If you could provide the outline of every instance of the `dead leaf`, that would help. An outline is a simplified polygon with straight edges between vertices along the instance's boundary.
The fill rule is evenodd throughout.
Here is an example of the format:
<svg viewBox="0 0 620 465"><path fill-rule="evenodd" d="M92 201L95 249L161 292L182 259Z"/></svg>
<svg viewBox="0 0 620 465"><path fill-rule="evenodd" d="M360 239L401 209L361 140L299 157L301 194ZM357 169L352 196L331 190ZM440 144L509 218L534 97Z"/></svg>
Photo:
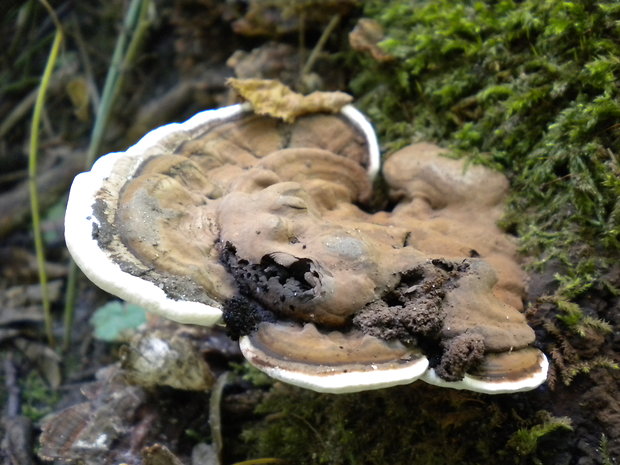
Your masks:
<svg viewBox="0 0 620 465"><path fill-rule="evenodd" d="M154 444L153 446L147 447L142 450L142 454L144 459L144 465L184 465L166 446L159 444Z"/></svg>
<svg viewBox="0 0 620 465"><path fill-rule="evenodd" d="M266 115L282 119L286 122L291 123L299 116L312 113L334 113L339 112L341 108L352 101L352 96L342 92L323 92L317 91L305 96L295 92L280 82L275 80L245 79L237 79L231 78L226 81L237 93L251 104L257 114Z"/></svg>
<svg viewBox="0 0 620 465"><path fill-rule="evenodd" d="M36 256L30 251L24 248L18 247L0 247L0 276L6 279L11 283L20 283L26 281L30 282L38 280L38 266ZM67 267L56 263L46 262L45 268L49 279L64 278L67 273Z"/></svg>
<svg viewBox="0 0 620 465"><path fill-rule="evenodd" d="M59 355L47 345L34 341L23 338L17 338L14 342L15 346L33 363L49 385L54 389L57 389L61 382L61 374L60 365L61 359Z"/></svg>
<svg viewBox="0 0 620 465"><path fill-rule="evenodd" d="M78 76L73 78L66 84L66 90L74 107L74 112L78 119L82 121L88 121L89 117L89 107L90 97L86 80L83 76Z"/></svg>
<svg viewBox="0 0 620 465"><path fill-rule="evenodd" d="M0 422L0 430L3 430L4 435L0 440L0 447L2 451L0 454L5 460L2 464L13 465L30 465L33 463L32 458L32 449L33 447L32 434L33 429L31 420L23 416L17 416L13 417L3 417Z"/></svg>
<svg viewBox="0 0 620 465"><path fill-rule="evenodd" d="M40 438L41 448L38 455L45 460L81 460L87 463L104 463L106 455L115 453L110 446L117 439L127 434L135 420L136 413L147 397L141 388L134 386L128 386L115 381L97 383L91 388L89 400L66 408L50 416L44 421Z"/></svg>
<svg viewBox="0 0 620 465"><path fill-rule="evenodd" d="M2 308L2 312L0 315L0 326L8 326L13 324L32 323L42 323L44 319L44 316L41 310L40 306L28 306L30 307L12 308Z"/></svg>
<svg viewBox="0 0 620 465"><path fill-rule="evenodd" d="M385 52L378 44L384 37L384 32L382 27L377 21L367 18L360 18L355 27L349 34L349 43L354 50L364 52L370 54L376 61L385 62L394 60L393 56Z"/></svg>
<svg viewBox="0 0 620 465"><path fill-rule="evenodd" d="M177 389L201 391L209 390L214 382L214 376L199 350L198 345L191 342L188 338L163 330L157 330L136 334L129 345L124 347L121 352L123 373L130 383L148 387L167 385Z"/></svg>

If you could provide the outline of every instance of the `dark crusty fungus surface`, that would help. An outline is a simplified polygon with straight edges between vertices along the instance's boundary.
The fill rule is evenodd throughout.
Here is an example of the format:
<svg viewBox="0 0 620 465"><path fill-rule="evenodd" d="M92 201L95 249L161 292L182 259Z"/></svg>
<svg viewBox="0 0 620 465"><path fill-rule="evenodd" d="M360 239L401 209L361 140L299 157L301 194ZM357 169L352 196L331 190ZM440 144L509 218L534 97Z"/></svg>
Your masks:
<svg viewBox="0 0 620 465"><path fill-rule="evenodd" d="M77 263L92 280L105 289L176 321L209 325L223 321L249 361L273 377L318 391L350 392L407 383L419 378L434 384L494 393L533 389L545 380L547 360L533 345L535 336L521 312L526 277L517 263L514 241L496 226L508 187L504 176L476 165L465 170L463 162L442 157L439 147L416 143L388 157L383 169L394 209L372 213L363 210L372 195L372 180L379 156L374 134L362 115L350 106L335 114L310 114L291 122L254 114L245 107L235 106L200 114L183 124L166 126L151 133L125 153L111 154L99 160L91 172L80 175L72 188L66 222L67 244Z"/></svg>

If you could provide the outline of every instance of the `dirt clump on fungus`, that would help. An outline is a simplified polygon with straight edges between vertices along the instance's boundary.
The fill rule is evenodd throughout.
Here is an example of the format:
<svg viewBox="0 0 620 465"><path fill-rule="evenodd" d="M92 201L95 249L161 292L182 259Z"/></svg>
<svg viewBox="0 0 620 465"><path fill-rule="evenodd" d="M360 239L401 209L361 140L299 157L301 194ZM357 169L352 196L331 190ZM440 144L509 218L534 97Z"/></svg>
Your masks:
<svg viewBox="0 0 620 465"><path fill-rule="evenodd" d="M256 330L260 322L275 322L276 319L274 314L253 300L242 295L238 295L226 300L223 304L223 311L222 318L226 326L226 333L232 340L237 340L242 336L247 335Z"/></svg>
<svg viewBox="0 0 620 465"><path fill-rule="evenodd" d="M441 259L433 259L404 273L399 284L381 299L367 305L352 318L353 326L365 333L386 340L398 340L406 344L421 346L429 357L438 375L446 381L458 381L481 360L485 352L484 338L479 334L467 331L453 338L442 338L441 332L446 315L443 304L446 293L458 286L458 281L461 276L469 271L469 264L466 259L459 263Z"/></svg>
<svg viewBox="0 0 620 465"><path fill-rule="evenodd" d="M441 378L447 381L458 381L462 379L466 373L476 366L476 364L482 360L485 352L485 346L483 337L478 334L470 332L466 332L452 339L442 341L442 345L444 349L440 362L435 368L437 375Z"/></svg>
<svg viewBox="0 0 620 465"><path fill-rule="evenodd" d="M381 299L367 305L353 317L353 325L364 333L387 340L397 339L406 344L414 344L419 343L419 337L437 337L442 326L445 314L442 308L442 301L445 296L445 287L455 287L458 275L468 268L466 262L460 265L443 260L436 259L420 265L402 274L400 283Z"/></svg>

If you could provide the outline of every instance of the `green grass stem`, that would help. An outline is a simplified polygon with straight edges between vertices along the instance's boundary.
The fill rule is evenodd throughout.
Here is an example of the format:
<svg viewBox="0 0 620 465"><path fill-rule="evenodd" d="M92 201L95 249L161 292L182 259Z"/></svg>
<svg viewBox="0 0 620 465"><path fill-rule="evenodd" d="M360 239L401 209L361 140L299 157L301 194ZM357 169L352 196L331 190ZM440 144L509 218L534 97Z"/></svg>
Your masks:
<svg viewBox="0 0 620 465"><path fill-rule="evenodd" d="M61 26L57 24L55 35L38 91L33 113L29 149L28 180L31 206L32 224L42 298L46 336L51 347L55 346L47 277L45 266L45 255L40 220L40 210L37 181L37 166L39 147L39 130L46 92L50 82L50 78L56 62L64 35Z"/></svg>
<svg viewBox="0 0 620 465"><path fill-rule="evenodd" d="M130 34L136 31L140 18L143 13L143 4L148 0L132 0L124 20L123 26L114 50L110 67L107 74L102 95L101 104L98 109L94 126L91 134L91 138L86 157L86 165L88 169L92 165L101 146L102 141L109 119L115 98L117 95L122 73L124 68L127 63L125 59L128 51L133 47L128 43ZM137 35L133 34L134 39Z"/></svg>
<svg viewBox="0 0 620 465"><path fill-rule="evenodd" d="M338 14L333 16L328 24L322 33L317 43L313 49L301 72L302 77L310 73L312 69L329 38L338 25L341 18Z"/></svg>
<svg viewBox="0 0 620 465"><path fill-rule="evenodd" d="M96 156L100 151L102 143L114 103L122 86L124 73L135 60L146 33L150 25L147 14L152 0L132 0L125 17L120 35L117 41L105 82L100 104L98 106L85 161L85 168L89 170L95 160ZM65 297L63 344L63 349L67 351L71 344L75 302L77 277L77 267L71 259Z"/></svg>

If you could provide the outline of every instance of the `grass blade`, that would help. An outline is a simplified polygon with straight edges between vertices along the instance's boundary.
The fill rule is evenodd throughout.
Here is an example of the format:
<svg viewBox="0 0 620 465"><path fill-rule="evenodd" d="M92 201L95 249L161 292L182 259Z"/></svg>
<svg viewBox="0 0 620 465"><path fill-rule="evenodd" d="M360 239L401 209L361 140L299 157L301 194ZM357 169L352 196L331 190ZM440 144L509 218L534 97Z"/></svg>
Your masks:
<svg viewBox="0 0 620 465"><path fill-rule="evenodd" d="M38 91L35 103L32 120L29 150L28 179L31 206L32 224L42 298L46 336L51 347L55 345L48 287L45 265L45 255L40 220L40 211L37 180L37 166L39 147L39 130L46 92L49 86L51 74L56 62L64 35L61 27L57 24L55 35Z"/></svg>

